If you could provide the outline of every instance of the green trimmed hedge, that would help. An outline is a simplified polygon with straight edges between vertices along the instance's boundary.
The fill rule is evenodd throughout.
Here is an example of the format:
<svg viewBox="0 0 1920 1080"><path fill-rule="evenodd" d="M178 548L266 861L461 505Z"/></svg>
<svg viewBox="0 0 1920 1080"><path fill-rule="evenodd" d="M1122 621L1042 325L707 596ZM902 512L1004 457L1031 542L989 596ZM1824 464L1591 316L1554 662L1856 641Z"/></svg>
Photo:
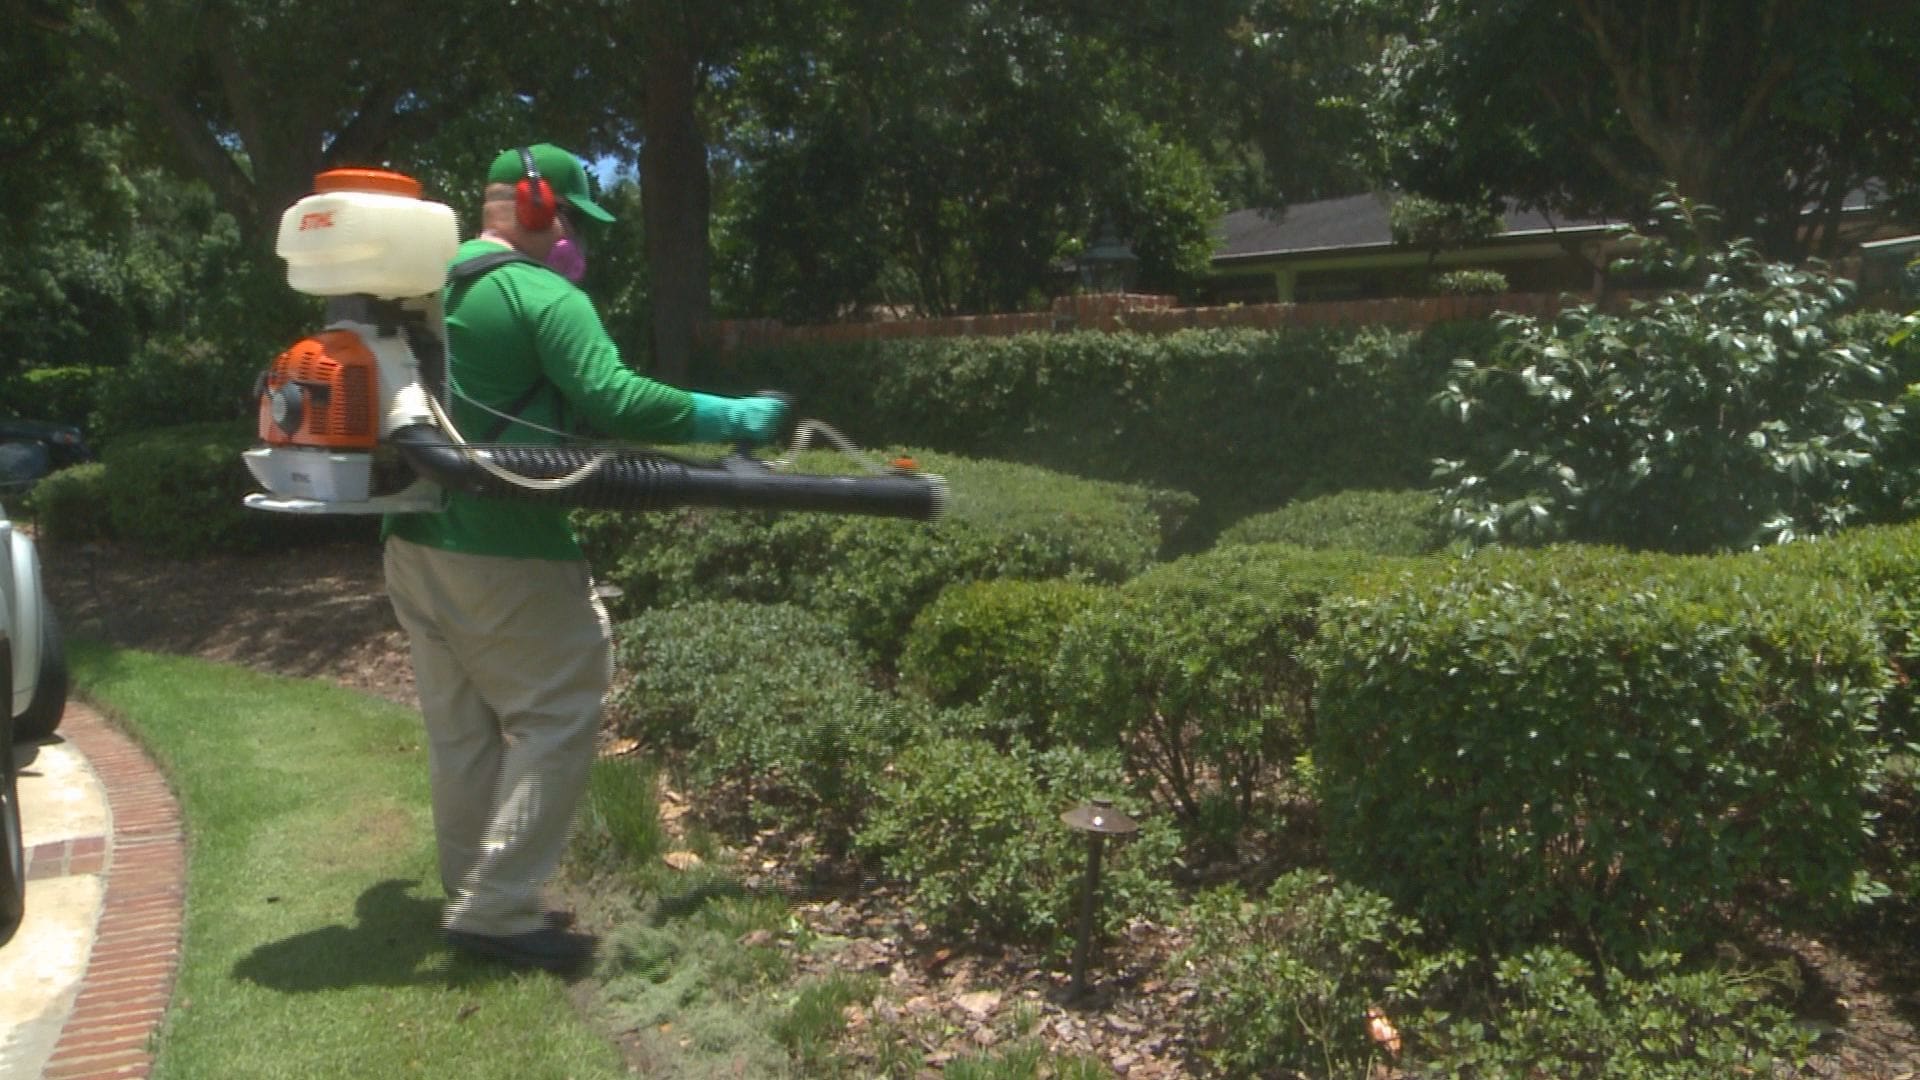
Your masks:
<svg viewBox="0 0 1920 1080"><path fill-rule="evenodd" d="M0 385L0 401L4 401L7 414L27 419L71 424L86 430L92 427L93 403L98 385L112 376L113 369L101 366L70 365L30 369L15 375Z"/></svg>
<svg viewBox="0 0 1920 1080"><path fill-rule="evenodd" d="M1855 528L1821 538L1767 548L1740 557L1765 574L1797 579L1817 579L1844 582L1873 599L1876 627L1896 674L1879 715L1878 731L1891 748L1920 742L1920 703L1916 703L1920 677L1920 523Z"/></svg>
<svg viewBox="0 0 1920 1080"><path fill-rule="evenodd" d="M835 625L793 605L711 601L645 613L619 625L618 662L628 676L609 701L609 715L622 731L656 747L674 751L692 783L706 789L717 818L734 820L745 830L783 824L818 830L831 847L844 842L887 762L943 715L919 702L872 688L846 634Z"/></svg>
<svg viewBox="0 0 1920 1080"><path fill-rule="evenodd" d="M1222 531L1217 544L1284 543L1311 549L1339 549L1383 555L1416 556L1436 552L1447 545L1448 534L1437 494L1424 490L1351 490L1296 501L1285 506L1245 518Z"/></svg>
<svg viewBox="0 0 1920 1080"><path fill-rule="evenodd" d="M959 584L944 591L915 618L899 663L901 684L942 705L982 704L998 719L1003 734L1042 744L1047 743L1047 676L1065 625L1103 596L1104 587L1075 581L999 579Z"/></svg>
<svg viewBox="0 0 1920 1080"><path fill-rule="evenodd" d="M1005 577L1119 581L1150 565L1193 502L1190 496L1064 476L1029 466L917 452L922 467L949 479L953 503L949 512L936 523L837 515L691 509L648 514L576 513L576 526L600 577L626 591L617 608L622 614L699 599L794 603L841 623L870 659L891 667L915 616L945 588L959 582ZM801 456L800 469L807 472L847 471L854 466L839 454L816 452Z"/></svg>
<svg viewBox="0 0 1920 1080"><path fill-rule="evenodd" d="M106 445L100 459L106 470L104 488L112 530L118 536L162 554L184 556L213 551L251 551L264 546L267 537L256 512L244 508L241 498L255 488L240 455L256 441L250 425L237 422L212 422L153 429L123 436Z"/></svg>
<svg viewBox="0 0 1920 1080"><path fill-rule="evenodd" d="M1426 564L1323 606L1320 632L1306 653L1317 681L1315 757L1329 852L1339 874L1393 898L1427 927L1487 953L1558 938L1627 964L1648 948L1706 940L1719 913L1752 905L1776 918L1833 913L1864 890L1861 853L1870 831L1863 790L1878 760L1872 727L1889 675L1866 597L1837 583L1758 572L1745 560L1625 555L1604 549L1556 548L1532 552L1490 552L1458 564Z"/></svg>
<svg viewBox="0 0 1920 1080"><path fill-rule="evenodd" d="M53 472L40 480L27 498L43 538L52 542L72 544L109 539L113 536L111 504L104 463L86 462Z"/></svg>
<svg viewBox="0 0 1920 1080"><path fill-rule="evenodd" d="M1057 740L1068 744L1125 750L1134 773L1151 778L1164 802L1183 818L1229 836L1239 832L1261 794L1271 795L1275 781L1304 751L1313 726L1313 679L1295 653L1314 634L1318 602L1381 564L1376 559L1347 552L1316 552L1279 545L1235 545L1159 565L1100 597L1064 630L1050 673Z"/></svg>
<svg viewBox="0 0 1920 1080"><path fill-rule="evenodd" d="M240 461L240 452L253 446L253 429L241 423L199 423L138 432L112 440L100 454L100 463L106 466L106 496L114 533L167 556L202 552L244 552L258 548L262 538L249 526L251 512L239 502L252 488L252 477Z"/></svg>
<svg viewBox="0 0 1920 1080"><path fill-rule="evenodd" d="M1487 355L1498 332L1491 319L1443 324L1423 331L1339 328L1196 330L1164 334L1081 332L1004 337L891 340L755 350L728 357L720 374L739 390L774 385L795 394L801 414L826 419L863 444L908 443L954 453L1002 458L1092 477L1192 492L1203 504L1183 549L1203 546L1220 524L1310 494L1353 488L1401 488L1425 484L1435 458L1459 456L1462 431L1427 403L1443 386L1455 357Z"/></svg>
<svg viewBox="0 0 1920 1080"><path fill-rule="evenodd" d="M211 552L245 553L280 546L353 540L374 541L378 534L378 516L282 514L245 508L242 497L258 489L240 454L257 442L252 421L218 421L144 430L115 439L100 454L105 473L99 486L113 536L155 552L183 557Z"/></svg>

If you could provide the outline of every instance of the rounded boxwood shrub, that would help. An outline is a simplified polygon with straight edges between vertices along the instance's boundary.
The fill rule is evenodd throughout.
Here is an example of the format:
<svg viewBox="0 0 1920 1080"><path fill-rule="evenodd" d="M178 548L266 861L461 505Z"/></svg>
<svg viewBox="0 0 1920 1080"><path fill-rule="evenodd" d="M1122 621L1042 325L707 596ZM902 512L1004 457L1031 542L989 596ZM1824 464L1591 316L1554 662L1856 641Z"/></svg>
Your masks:
<svg viewBox="0 0 1920 1080"><path fill-rule="evenodd" d="M1136 917L1166 912L1175 897L1168 879L1177 854L1178 836L1165 819L1149 816L1143 803L1126 794L1118 756L1064 748L1039 754L1003 751L979 739L940 737L919 741L902 753L879 787L854 851L906 885L911 908L931 925L955 935L986 935L1002 941L1045 944L1062 953L1071 948L1089 841L1062 823L1059 815L1090 797L1112 797L1116 807L1139 820L1141 831L1126 840L1107 841L1103 865L1101 919L1107 932Z"/></svg>
<svg viewBox="0 0 1920 1080"><path fill-rule="evenodd" d="M707 800L747 828L781 824L816 829L831 847L843 842L883 768L901 748L933 723L936 713L924 703L878 691L866 683L864 669L839 627L793 605L758 605L735 601L713 601L647 613L620 625L618 659L627 676L610 701L610 713L622 730L675 754L689 782L707 789Z"/></svg>
<svg viewBox="0 0 1920 1080"><path fill-rule="evenodd" d="M1920 743L1920 704L1916 703L1920 677L1920 521L1895 525L1861 527L1818 538L1766 548L1740 556L1762 573L1843 582L1871 599L1879 636L1896 673L1879 713L1878 732L1890 750Z"/></svg>
<svg viewBox="0 0 1920 1080"><path fill-rule="evenodd" d="M147 430L118 437L102 450L108 511L115 535L159 553L184 556L212 551L250 551L263 546L267 537L265 515L243 507L243 496L256 488L239 455L254 444L254 433L250 424L235 421L192 424Z"/></svg>
<svg viewBox="0 0 1920 1080"><path fill-rule="evenodd" d="M750 688L755 680L775 688L784 682L860 684L863 675L844 631L835 624L791 604L757 604L731 600L702 602L650 611L618 625L617 664L626 677L607 703L609 716L624 732L657 746L686 749L700 741L697 719L713 704L709 689L722 679L735 687Z"/></svg>
<svg viewBox="0 0 1920 1080"><path fill-rule="evenodd" d="M36 484L29 498L42 538L51 542L75 544L112 538L113 533L110 499L106 484L106 465L96 461L82 463L51 473Z"/></svg>
<svg viewBox="0 0 1920 1080"><path fill-rule="evenodd" d="M1163 564L1105 593L1066 627L1048 676L1058 741L1124 751L1134 772L1152 778L1160 799L1190 823L1209 822L1228 837L1239 831L1262 792L1271 794L1275 778L1306 750L1313 723L1313 679L1296 652L1315 630L1315 609L1323 597L1382 565L1378 559L1349 552L1318 552L1281 545L1233 545Z"/></svg>
<svg viewBox="0 0 1920 1080"><path fill-rule="evenodd" d="M981 704L1004 721L1004 732L1044 744L1049 735L1045 729L1047 672L1066 624L1100 597L1106 587L1066 580L998 579L961 584L945 590L915 618L899 663L902 684L943 705Z"/></svg>
<svg viewBox="0 0 1920 1080"><path fill-rule="evenodd" d="M1864 596L1831 583L1756 572L1746 560L1634 556L1598 549L1556 548L1534 552L1489 552L1453 566L1429 565L1323 606L1321 631L1305 652L1317 682L1315 761L1328 846L1337 872L1391 898L1427 926L1486 954L1557 939L1626 966L1648 948L1694 944L1712 935L1719 914L1749 905L1774 918L1831 913L1863 890L1861 851L1869 830L1862 790L1878 759L1871 725L1889 675Z"/></svg>
<svg viewBox="0 0 1920 1080"><path fill-rule="evenodd" d="M240 455L257 443L252 422L220 421L151 429L114 438L100 453L105 472L102 488L113 537L166 555L185 556L215 552L242 553L283 546L357 540L373 542L378 535L379 516L291 514L254 510L243 506L244 495L259 490Z"/></svg>
<svg viewBox="0 0 1920 1080"><path fill-rule="evenodd" d="M1277 509L1246 517L1223 531L1217 544L1286 543L1305 548L1347 550L1381 555L1418 556L1442 549L1448 538L1437 495L1423 490L1354 490L1295 501Z"/></svg>

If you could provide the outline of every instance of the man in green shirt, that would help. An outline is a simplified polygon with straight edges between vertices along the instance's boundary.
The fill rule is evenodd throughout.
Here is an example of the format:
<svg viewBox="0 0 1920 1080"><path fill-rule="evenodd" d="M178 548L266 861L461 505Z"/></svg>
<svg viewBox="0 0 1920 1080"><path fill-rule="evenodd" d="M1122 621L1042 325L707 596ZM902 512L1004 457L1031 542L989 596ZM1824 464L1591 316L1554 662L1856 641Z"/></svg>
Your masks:
<svg viewBox="0 0 1920 1080"><path fill-rule="evenodd" d="M409 639L427 735L440 875L449 900L444 927L449 945L472 954L571 973L591 958L595 940L544 909L542 893L561 857L592 759L602 700L612 675L611 631L564 507L452 493L440 512L390 515L384 522L386 583L395 612ZM771 442L784 420L785 404L772 397L728 398L688 392L640 376L624 365L587 296L576 285L585 268L587 229L614 218L591 199L585 170L575 155L547 143L505 151L489 169L480 235L459 247L445 297L451 418L465 438L552 445L579 427L607 436L659 442Z"/></svg>

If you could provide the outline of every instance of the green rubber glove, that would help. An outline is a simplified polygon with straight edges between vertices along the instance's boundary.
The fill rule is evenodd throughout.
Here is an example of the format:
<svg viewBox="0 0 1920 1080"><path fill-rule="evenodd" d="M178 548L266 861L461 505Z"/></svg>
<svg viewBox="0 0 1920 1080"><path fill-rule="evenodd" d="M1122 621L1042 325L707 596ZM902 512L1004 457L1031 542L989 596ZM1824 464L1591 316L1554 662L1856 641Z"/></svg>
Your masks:
<svg viewBox="0 0 1920 1080"><path fill-rule="evenodd" d="M788 407L784 400L773 396L759 396L732 398L692 392L694 428L692 442L748 443L757 447L777 441L784 424Z"/></svg>

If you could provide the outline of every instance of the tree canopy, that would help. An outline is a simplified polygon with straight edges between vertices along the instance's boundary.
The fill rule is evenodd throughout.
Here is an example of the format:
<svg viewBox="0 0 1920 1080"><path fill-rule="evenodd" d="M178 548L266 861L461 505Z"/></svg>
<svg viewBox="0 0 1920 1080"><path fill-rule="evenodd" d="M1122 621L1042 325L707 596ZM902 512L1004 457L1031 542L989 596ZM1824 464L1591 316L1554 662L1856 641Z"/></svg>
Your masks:
<svg viewBox="0 0 1920 1080"><path fill-rule="evenodd" d="M803 318L828 318L859 304L885 304L928 312L1019 310L1060 291L1062 266L1107 222L1132 239L1146 282L1175 287L1204 270L1219 206L1203 154L1174 128L1163 101L1177 85L1131 54L1123 4L1095 18L1020 2L966 5L924 0L863 9L849 4L812 39L772 39L745 58L727 98L734 120L732 149L744 167L728 238L732 280L744 305Z"/></svg>
<svg viewBox="0 0 1920 1080"><path fill-rule="evenodd" d="M1729 235L1752 235L1775 255L1796 255L1827 248L1842 201L1870 184L1910 191L1920 183L1920 8L1903 0L1510 0L1496 3L1434 0L1416 30L1391 44L1377 61L1374 119L1387 175L1406 188L1451 201L1515 200L1525 205L1577 214L1641 221L1664 187L1722 209ZM1818 212L1804 231L1803 211Z"/></svg>
<svg viewBox="0 0 1920 1080"><path fill-rule="evenodd" d="M1637 220L1663 188L1723 208L1728 235L1752 235L1773 255L1821 249L1843 196L1863 188L1920 202L1920 9L1904 0L1568 0L1183 0L750 0L725 6L676 0L548 0L536 21L518 7L428 0L399 9L362 0L22 0L17 32L0 41L0 81L18 107L0 119L0 173L11 194L0 220L15 258L0 269L0 374L68 362L126 363L142 345L172 334L261 351L311 318L311 305L286 290L270 246L280 213L328 166L385 164L420 176L432 194L470 216L481 170L499 148L537 139L559 142L637 182L619 196L624 220L602 247L594 275L625 350L665 378L688 381L692 330L711 310L812 321L886 309L936 313L1029 309L1075 287L1073 258L1109 229L1134 248L1142 287L1184 293L1204 280L1219 212L1382 189L1422 195L1444 216L1509 203Z"/></svg>

